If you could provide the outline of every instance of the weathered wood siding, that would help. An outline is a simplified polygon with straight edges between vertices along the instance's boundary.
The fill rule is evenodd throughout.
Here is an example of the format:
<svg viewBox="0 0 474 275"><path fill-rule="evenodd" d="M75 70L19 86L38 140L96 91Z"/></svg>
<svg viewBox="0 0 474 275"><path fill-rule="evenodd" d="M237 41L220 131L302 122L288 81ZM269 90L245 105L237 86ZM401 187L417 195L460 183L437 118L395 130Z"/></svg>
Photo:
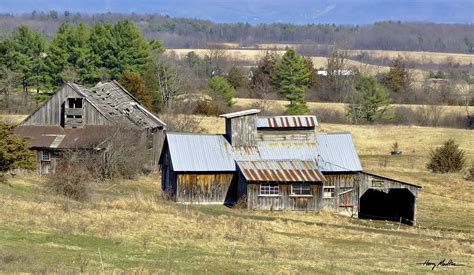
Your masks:
<svg viewBox="0 0 474 275"><path fill-rule="evenodd" d="M199 204L229 204L235 202L236 190L236 177L234 173L177 173L177 187L176 202Z"/></svg>
<svg viewBox="0 0 474 275"><path fill-rule="evenodd" d="M63 103L66 104L67 98L71 97L78 98L84 98L68 85L65 85L45 103L22 123L24 125L61 125L64 121L64 113L62 113L62 109ZM109 123L105 117L94 107L84 99L83 111L83 125L109 125Z"/></svg>
<svg viewBox="0 0 474 275"><path fill-rule="evenodd" d="M256 183L247 183L247 203L248 209L271 210L290 210L311 211L315 211L321 209L322 189L322 184L311 184L311 189L312 193L311 196L291 196L291 188L290 184L279 184L279 195L275 196L264 195L260 195L260 184Z"/></svg>
<svg viewBox="0 0 474 275"><path fill-rule="evenodd" d="M323 198L323 208L331 209L337 212L341 212L352 215L357 215L358 211L359 199L358 192L358 181L357 174L351 173L349 174L324 174L326 181L324 184L325 187L332 186L334 187L334 198Z"/></svg>
<svg viewBox="0 0 474 275"><path fill-rule="evenodd" d="M256 114L248 115L239 117L231 118L226 118L226 137L233 146L256 146L256 136L257 132L256 127Z"/></svg>
<svg viewBox="0 0 474 275"><path fill-rule="evenodd" d="M359 198L369 189L408 189L416 198L418 195L418 188L414 186L401 183L397 181L392 180L385 178L379 177L361 172L358 176L360 182L359 187ZM382 186L379 185L381 181Z"/></svg>
<svg viewBox="0 0 474 275"><path fill-rule="evenodd" d="M153 129L151 134L152 142L153 154L152 158L153 166L156 168L160 167L159 166L159 159L161 155L163 148L164 141L165 137L164 130L159 128L155 128L157 129Z"/></svg>
<svg viewBox="0 0 474 275"><path fill-rule="evenodd" d="M283 130L267 129L258 129L256 139L257 137L257 141L288 141L286 140L293 141L304 141L315 142L315 134L314 129L301 129Z"/></svg>

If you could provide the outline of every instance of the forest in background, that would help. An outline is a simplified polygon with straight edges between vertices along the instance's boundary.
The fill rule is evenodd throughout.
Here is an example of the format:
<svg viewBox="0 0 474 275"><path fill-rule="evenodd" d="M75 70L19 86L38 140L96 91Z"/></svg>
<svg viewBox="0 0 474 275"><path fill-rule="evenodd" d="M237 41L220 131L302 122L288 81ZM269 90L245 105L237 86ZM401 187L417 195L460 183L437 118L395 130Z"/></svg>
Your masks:
<svg viewBox="0 0 474 275"><path fill-rule="evenodd" d="M394 21L378 22L371 25L361 25L309 24L301 25L277 23L252 25L247 23L216 23L206 20L174 18L157 14L120 14L116 13L94 14L86 14L50 11L51 12L34 12L20 15L0 14L0 36L6 36L22 25L27 25L51 38L62 22L73 23L83 22L89 25L94 23L107 22L115 23L125 19L134 22L148 39L160 39L167 48L207 48L209 43L235 42L243 46L254 46L260 43L309 43L317 45L330 45L337 44L340 48L351 49L368 49L391 50L448 52L461 53L474 53L474 24L454 24L414 23Z"/></svg>

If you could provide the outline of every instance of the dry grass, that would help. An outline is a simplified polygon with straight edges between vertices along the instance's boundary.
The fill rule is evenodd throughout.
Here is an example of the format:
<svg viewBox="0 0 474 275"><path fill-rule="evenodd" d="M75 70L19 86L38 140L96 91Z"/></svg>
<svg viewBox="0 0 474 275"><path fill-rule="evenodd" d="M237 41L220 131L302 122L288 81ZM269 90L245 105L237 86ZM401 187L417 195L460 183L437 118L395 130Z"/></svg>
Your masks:
<svg viewBox="0 0 474 275"><path fill-rule="evenodd" d="M0 122L7 123L7 124L16 125L22 122L27 116L28 115L16 115L4 114L0 114Z"/></svg>
<svg viewBox="0 0 474 275"><path fill-rule="evenodd" d="M178 205L161 198L159 174L132 180L113 181L96 185L93 197L85 203L47 194L43 189L45 178L34 175L24 175L11 179L8 185L0 184L0 271L50 272L63 273L84 271L93 273L100 272L102 265L97 251L100 247L105 272L208 273L332 273L428 272L430 268L414 264L425 260L438 261L444 258L468 265L463 267L438 267L439 271L474 274L473 224L474 212L474 184L463 179L460 173L442 175L429 173L424 167L429 149L440 144L447 138L455 138L470 160L474 160L474 132L467 130L421 127L349 125L326 124L322 122L319 131L351 131L365 169L374 172L423 186L418 202L418 227L401 226L391 223L352 219L323 211L318 213L290 212L270 212L230 209L223 206L194 206ZM215 117L200 117L201 125L207 132L224 133L224 119ZM403 153L399 156L389 156L390 145L397 140Z"/></svg>

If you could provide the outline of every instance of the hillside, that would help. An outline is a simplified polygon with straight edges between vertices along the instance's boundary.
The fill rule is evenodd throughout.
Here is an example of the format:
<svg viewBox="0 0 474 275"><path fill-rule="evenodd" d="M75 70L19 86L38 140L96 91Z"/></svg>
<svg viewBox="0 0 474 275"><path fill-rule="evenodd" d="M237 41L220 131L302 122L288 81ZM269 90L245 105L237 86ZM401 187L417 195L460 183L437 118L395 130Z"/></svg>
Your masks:
<svg viewBox="0 0 474 275"><path fill-rule="evenodd" d="M299 272L307 273L330 272L354 273L361 272L429 272L429 267L415 264L426 260L437 261L446 258L468 266L438 267L439 271L458 273L472 273L474 228L472 223L474 184L463 179L461 174L431 174L424 167L429 149L450 137L455 138L470 160L474 159L474 140L472 131L422 127L333 125L322 123L321 131L352 131L365 170L420 184L423 188L418 201L418 226L412 227L379 221L358 220L323 212L315 213L250 211L219 206L204 206L178 205L161 198L159 175L154 174L135 180L122 180L97 184L92 198L85 202L78 202L47 194L42 187L47 178L34 175L20 175L10 180L8 185L0 184L0 203L3 207L0 213L0 271L50 272L88 272L113 271L203 273L246 273ZM219 118L202 118L202 126L213 132L223 132L224 122ZM387 153L394 140L400 142L403 155L393 157Z"/></svg>

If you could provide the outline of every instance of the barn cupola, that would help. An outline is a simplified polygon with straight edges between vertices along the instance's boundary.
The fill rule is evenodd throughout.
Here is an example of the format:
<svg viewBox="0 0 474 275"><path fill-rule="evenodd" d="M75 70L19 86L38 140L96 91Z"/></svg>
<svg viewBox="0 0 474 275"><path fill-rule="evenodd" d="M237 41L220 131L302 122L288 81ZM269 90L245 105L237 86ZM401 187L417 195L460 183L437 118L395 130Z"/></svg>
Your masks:
<svg viewBox="0 0 474 275"><path fill-rule="evenodd" d="M256 139L257 131L256 126L257 114L261 111L257 109L251 109L242 111L220 115L225 118L226 132L225 136L226 138L232 146L257 146Z"/></svg>

